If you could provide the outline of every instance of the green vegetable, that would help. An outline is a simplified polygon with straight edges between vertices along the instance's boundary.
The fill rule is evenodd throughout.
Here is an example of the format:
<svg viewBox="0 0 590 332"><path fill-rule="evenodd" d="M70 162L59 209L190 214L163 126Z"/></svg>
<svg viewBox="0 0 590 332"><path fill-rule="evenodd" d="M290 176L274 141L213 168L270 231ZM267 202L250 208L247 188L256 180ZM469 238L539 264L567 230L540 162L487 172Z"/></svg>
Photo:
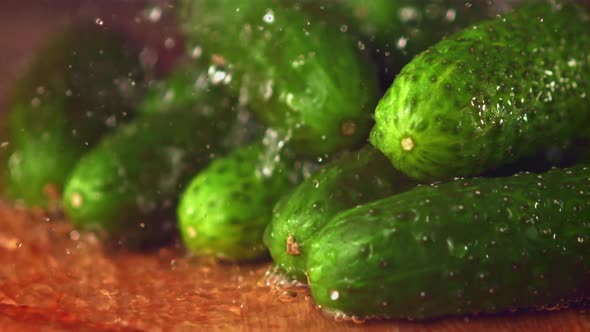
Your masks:
<svg viewBox="0 0 590 332"><path fill-rule="evenodd" d="M227 156L215 160L192 180L183 194L177 211L180 231L185 244L189 250L198 255L213 256L224 260L241 261L256 259L264 256L267 252L262 242L262 235L265 227L272 219L272 208L275 202L295 185L299 178L294 163L284 160L275 160L270 148L261 143L256 143L237 149Z"/></svg>
<svg viewBox="0 0 590 332"><path fill-rule="evenodd" d="M318 155L359 144L365 139L372 123L372 115L370 111L376 103L378 92L376 70L357 53L356 43L337 28L324 23L303 12L286 8L272 0L246 1L238 2L231 0L208 0L200 1L182 0L178 6L179 17L187 36L189 48L193 54L209 54L211 62L211 78L220 84L226 84L266 124L290 140L299 153Z"/></svg>
<svg viewBox="0 0 590 332"><path fill-rule="evenodd" d="M461 179L445 184L425 186L346 211L336 216L318 233L308 240L307 266L311 291L317 304L327 311L340 312L360 318L377 317L424 319L456 314L501 312L521 308L541 308L545 306L559 306L590 296L590 221L590 166L578 166L567 170L555 169L543 174L525 174L504 178Z"/></svg>
<svg viewBox="0 0 590 332"><path fill-rule="evenodd" d="M585 131L590 122L590 104L585 100L590 93L590 58L587 54L590 38L588 12L573 4L553 5L544 2L522 7L508 14L476 25L444 40L418 56L403 69L376 109L376 124L371 133L370 142L390 158L395 167L412 177L424 180L438 180L461 176L471 176L534 153L550 145L566 143L581 132Z"/></svg>
<svg viewBox="0 0 590 332"><path fill-rule="evenodd" d="M294 192L280 200L274 208L272 221L266 229L264 236L264 243L269 249L275 263L284 274L302 282L306 282L304 256L308 249L307 240L327 224L331 217L346 209L400 192L416 185L414 181L408 179L400 173L395 171L387 159L377 150L371 147L366 147L358 151L346 153L338 159L324 166L319 172L308 178L296 188Z"/></svg>
<svg viewBox="0 0 590 332"><path fill-rule="evenodd" d="M379 68L384 70L389 85L394 74L417 54L425 50L446 36L491 15L486 1L472 1L468 3L464 0L375 0L371 1L359 0L307 0L303 2L305 10L311 10L333 24L337 24L342 31L360 36L363 42L362 46L369 47L376 54L380 64Z"/></svg>
<svg viewBox="0 0 590 332"><path fill-rule="evenodd" d="M156 82L150 87L137 110L142 114L166 111L171 109L190 108L194 107L201 108L210 107L209 112L214 112L214 107L222 106L227 108L232 107L235 102L230 98L228 98L224 87L212 84L209 78L206 64L198 60L183 64L169 73L165 79ZM201 100L213 100L218 97L224 104L217 103L210 105L203 104ZM207 112L206 110L201 110L201 112Z"/></svg>
<svg viewBox="0 0 590 332"><path fill-rule="evenodd" d="M130 124L119 128L116 132L102 140L100 144L83 157L74 170L66 186L64 197L64 203L67 215L74 224L81 229L98 231L133 248L158 244L161 240L168 239L175 228L174 210L179 196L189 179L219 154L227 149L223 142L225 133L231 131L236 122L236 113L227 108L219 107L212 113L206 111L212 106L208 105L184 109L176 109L145 114Z"/></svg>
<svg viewBox="0 0 590 332"><path fill-rule="evenodd" d="M131 118L132 108L141 92L140 84L143 76L138 55L119 34L99 26L82 26L74 25L61 32L40 51L26 73L17 83L8 107L8 112L4 132L8 147L2 151L2 159L7 165L3 172L3 194L10 199L31 206L52 207L59 198L63 184L78 159L106 132Z"/></svg>

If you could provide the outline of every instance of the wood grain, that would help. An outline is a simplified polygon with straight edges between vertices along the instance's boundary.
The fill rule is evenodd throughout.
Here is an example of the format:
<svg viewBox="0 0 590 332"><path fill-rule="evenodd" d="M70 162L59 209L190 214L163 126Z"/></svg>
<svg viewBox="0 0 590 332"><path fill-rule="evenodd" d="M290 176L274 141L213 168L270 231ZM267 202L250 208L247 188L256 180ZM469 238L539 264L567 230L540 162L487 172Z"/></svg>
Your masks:
<svg viewBox="0 0 590 332"><path fill-rule="evenodd" d="M582 309L572 309L555 312L530 312L481 317L459 317L424 323L385 321L357 324L346 322L336 322L317 311L304 292L287 304L261 282L271 263L266 262L243 266L220 264L185 257L179 245L144 254L108 251L91 235L73 231L67 221L35 211L19 210L0 202L0 330L5 331L285 331L534 331L590 331L590 316ZM71 1L59 7L52 6L55 2L10 2L0 12L0 110L4 109L7 96L13 81L23 69L33 52L52 32L69 19L72 14L80 11L79 2ZM130 12L135 8L133 2L110 2L106 8L117 7L117 13Z"/></svg>
<svg viewBox="0 0 590 332"><path fill-rule="evenodd" d="M262 283L265 273L270 266L268 262L239 266L198 260L183 256L181 246L173 246L150 253L113 252L104 248L94 236L73 231L67 221L38 212L19 210L0 203L0 325L2 331L44 330L57 331L284 331L536 331L590 331L590 315L581 309L552 312L534 312L482 317L459 317L424 323L382 321L359 324L347 322L336 322L316 310L306 293L301 293L289 303L280 301L278 296Z"/></svg>

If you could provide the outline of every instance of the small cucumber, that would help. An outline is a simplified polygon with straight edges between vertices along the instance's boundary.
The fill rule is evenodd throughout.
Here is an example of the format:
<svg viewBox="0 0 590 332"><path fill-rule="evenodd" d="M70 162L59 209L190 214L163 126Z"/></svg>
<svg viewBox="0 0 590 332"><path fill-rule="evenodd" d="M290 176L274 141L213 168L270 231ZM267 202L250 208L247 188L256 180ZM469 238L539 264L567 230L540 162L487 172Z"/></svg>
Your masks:
<svg viewBox="0 0 590 332"><path fill-rule="evenodd" d="M200 1L184 0L179 3L178 15L188 39L187 43L192 54L210 54L212 78L220 84L228 84L230 88L263 122L291 140L295 149L301 154L316 155L333 152L339 149L359 144L366 138L372 124L372 109L376 103L379 94L376 70L358 54L355 42L337 28L324 23L299 10L292 10L273 0L241 1L225 0L206 0Z"/></svg>
<svg viewBox="0 0 590 332"><path fill-rule="evenodd" d="M539 308L564 305L590 296L590 166L577 166L569 169L555 169L543 174L521 173L513 177L462 179L445 184L425 186L352 209L335 216L321 231L308 240L307 267L311 291L316 303L326 310L355 316L360 319L375 317L426 319L455 314L493 313L525 308Z"/></svg>
<svg viewBox="0 0 590 332"><path fill-rule="evenodd" d="M400 192L413 187L416 183L393 169L387 158L374 148L368 146L358 151L346 153L336 160L326 165L296 188L294 192L280 200L274 208L272 222L267 226L264 236L264 243L269 249L275 263L284 274L301 282L306 282L304 257L307 250L307 240L327 223L331 217L346 209Z"/></svg>
<svg viewBox="0 0 590 332"><path fill-rule="evenodd" d="M588 11L574 4L553 5L543 2L521 7L508 14L478 24L444 40L419 55L404 68L380 102L375 113L376 123L371 133L370 142L390 158L395 167L412 177L423 180L439 180L462 176L471 176L531 154L557 142L566 142L585 130L590 122L590 103L586 100L590 93L590 58L587 51L590 40Z"/></svg>
<svg viewBox="0 0 590 332"><path fill-rule="evenodd" d="M64 194L64 202L66 213L75 226L87 230L95 230L132 248L138 248L157 244L162 240L168 239L174 229L175 224L174 211L177 199L189 179L220 153L226 150L223 141L225 133L230 132L236 121L236 113L230 109L219 107L212 113L207 112L209 105L201 107L196 106L186 109L175 109L145 114L106 137L79 161L67 183Z"/></svg>
<svg viewBox="0 0 590 332"><path fill-rule="evenodd" d="M26 73L17 83L8 107L5 134L9 144L7 150L2 152L7 165L3 172L3 192L6 197L30 206L51 207L59 198L64 181L80 156L104 134L120 123L131 118L133 107L142 91L141 84L143 77L138 54L119 34L98 26L73 25L60 33L41 49Z"/></svg>
<svg viewBox="0 0 590 332"><path fill-rule="evenodd" d="M263 230L272 218L272 208L275 202L295 185L300 178L293 163L282 159L278 161L264 153L270 148L261 143L255 143L235 150L227 156L215 160L192 180L181 197L177 212L179 221L179 228L184 242L190 251L198 255L211 256L224 260L237 261L253 260L264 256L268 252L262 243Z"/></svg>

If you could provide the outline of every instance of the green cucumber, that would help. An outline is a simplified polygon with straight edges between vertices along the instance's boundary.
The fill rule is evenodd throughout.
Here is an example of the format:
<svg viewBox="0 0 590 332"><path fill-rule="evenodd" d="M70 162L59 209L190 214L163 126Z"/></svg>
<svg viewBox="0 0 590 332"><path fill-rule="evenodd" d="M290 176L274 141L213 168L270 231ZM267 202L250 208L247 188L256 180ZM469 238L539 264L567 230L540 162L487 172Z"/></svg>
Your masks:
<svg viewBox="0 0 590 332"><path fill-rule="evenodd" d="M155 82L148 90L137 110L142 114L166 111L173 109L197 107L202 108L208 106L202 103L202 100L213 100L218 97L223 103L216 102L211 108L210 112L214 112L213 106L217 107L222 106L226 108L235 105L234 99L228 97L224 87L211 84L209 80L207 65L197 59L196 60L184 63L167 75L165 79ZM200 112L206 111L201 109Z"/></svg>
<svg viewBox="0 0 590 332"><path fill-rule="evenodd" d="M392 167L386 157L377 150L369 146L358 151L346 153L338 159L326 165L296 188L294 192L280 200L274 208L272 222L267 226L264 236L264 243L268 248L276 266L288 277L302 282L306 282L304 257L307 250L307 240L327 223L331 217L346 209L400 192L415 186L416 182L407 178Z"/></svg>
<svg viewBox="0 0 590 332"><path fill-rule="evenodd" d="M289 138L294 148L301 154L319 155L359 144L366 138L372 124L372 109L376 103L379 94L376 70L358 54L355 42L337 28L324 23L301 11L289 9L273 0L246 1L238 2L231 0L206 0L202 1L182 0L178 7L178 15L188 39L187 44L192 54L206 54L210 56L213 81L227 85L264 123L278 131L280 135Z"/></svg>
<svg viewBox="0 0 590 332"><path fill-rule="evenodd" d="M209 256L224 260L241 261L257 259L266 255L267 251L262 242L263 231L272 218L272 208L275 202L298 182L299 177L293 163L283 158L277 161L266 153L270 148L261 143L255 143L238 149L226 156L215 160L192 180L181 197L177 212L182 239L189 250L196 255Z"/></svg>
<svg viewBox="0 0 590 332"><path fill-rule="evenodd" d="M41 49L26 73L17 83L8 107L5 133L9 148L2 152L6 166L3 170L3 193L6 198L31 206L51 207L59 197L66 178L78 159L104 134L120 123L130 119L135 105L142 90L140 86L143 76L138 54L119 34L99 26L73 25L58 34Z"/></svg>
<svg viewBox="0 0 590 332"><path fill-rule="evenodd" d="M404 68L380 102L375 113L376 123L371 133L370 142L390 158L395 167L412 177L423 180L439 180L462 176L471 176L534 153L556 143L567 142L584 131L590 122L590 104L586 101L590 92L590 58L587 51L590 40L588 10L573 4L553 5L544 2L521 7L508 14L478 24L444 40L419 55Z"/></svg>
<svg viewBox="0 0 590 332"><path fill-rule="evenodd" d="M374 317L385 318L429 319L447 315L502 312L522 308L538 308L563 305L590 296L590 166L577 166L569 169L555 169L543 174L522 173L508 178L461 179L445 184L424 186L346 211L336 216L319 232L308 240L307 267L311 292L317 304L325 310L361 319Z"/></svg>
<svg viewBox="0 0 590 332"><path fill-rule="evenodd" d="M229 108L217 107L213 113L207 111L211 104L201 107L197 106L145 114L106 137L80 160L69 179L64 192L64 203L66 214L76 227L85 230L91 230L131 248L140 248L166 241L175 229L174 211L178 197L189 179L219 154L225 151L224 137L236 123L236 113Z"/></svg>
<svg viewBox="0 0 590 332"><path fill-rule="evenodd" d="M417 54L425 50L446 36L491 15L490 5L485 1L473 1L468 4L463 0L375 0L371 1L359 0L307 0L302 2L306 10L312 10L323 18L339 26L342 31L360 36L364 46L371 48L379 60L380 67L384 72L387 81L389 85L394 74Z"/></svg>

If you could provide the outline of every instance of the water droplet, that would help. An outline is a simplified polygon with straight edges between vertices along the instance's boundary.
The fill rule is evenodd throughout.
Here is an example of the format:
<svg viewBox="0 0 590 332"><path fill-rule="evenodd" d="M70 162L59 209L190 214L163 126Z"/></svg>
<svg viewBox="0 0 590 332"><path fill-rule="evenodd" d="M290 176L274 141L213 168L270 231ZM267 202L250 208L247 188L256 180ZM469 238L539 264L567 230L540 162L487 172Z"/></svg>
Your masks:
<svg viewBox="0 0 590 332"><path fill-rule="evenodd" d="M70 239L73 241L78 241L80 238L80 233L78 231L74 230L72 230L69 234Z"/></svg>
<svg viewBox="0 0 590 332"><path fill-rule="evenodd" d="M456 10L454 9L448 9L445 14L445 20L449 22L451 22L455 21L456 17Z"/></svg>
<svg viewBox="0 0 590 332"><path fill-rule="evenodd" d="M31 101L31 106L35 108L39 107L41 105L41 101L40 98L36 97L34 97Z"/></svg>
<svg viewBox="0 0 590 332"><path fill-rule="evenodd" d="M270 24L274 23L275 19L275 16L273 11L269 9L263 17L263 21L268 24Z"/></svg>
<svg viewBox="0 0 590 332"><path fill-rule="evenodd" d="M357 45L358 49L362 51L365 50L366 46L365 45L362 41L359 40L357 43Z"/></svg>
<svg viewBox="0 0 590 332"><path fill-rule="evenodd" d="M407 38L402 36L403 37L400 37L396 43L396 46L398 50L401 50L405 48L407 44L408 40Z"/></svg>
<svg viewBox="0 0 590 332"><path fill-rule="evenodd" d="M332 290L330 294L330 299L334 301L338 300L340 295L338 291L336 290Z"/></svg>
<svg viewBox="0 0 590 332"><path fill-rule="evenodd" d="M197 59L201 57L203 52L201 47L199 46L195 47L194 47L191 52L191 56L193 59Z"/></svg>
<svg viewBox="0 0 590 332"><path fill-rule="evenodd" d="M156 6L151 9L148 14L148 19L152 22L157 22L161 19L162 15L162 10L160 7Z"/></svg>
<svg viewBox="0 0 590 332"><path fill-rule="evenodd" d="M408 23L418 21L422 20L421 19L421 15L418 9L414 7L403 7L399 12L399 17L403 23Z"/></svg>
<svg viewBox="0 0 590 332"><path fill-rule="evenodd" d="M451 238L447 238L446 243L447 241L447 248L450 254L455 257L460 258L466 257L465 256L468 251L468 246L463 244L457 243L452 239Z"/></svg>
<svg viewBox="0 0 590 332"><path fill-rule="evenodd" d="M170 37L167 37L164 41L164 47L167 49L171 49L175 47L176 43L175 39Z"/></svg>

